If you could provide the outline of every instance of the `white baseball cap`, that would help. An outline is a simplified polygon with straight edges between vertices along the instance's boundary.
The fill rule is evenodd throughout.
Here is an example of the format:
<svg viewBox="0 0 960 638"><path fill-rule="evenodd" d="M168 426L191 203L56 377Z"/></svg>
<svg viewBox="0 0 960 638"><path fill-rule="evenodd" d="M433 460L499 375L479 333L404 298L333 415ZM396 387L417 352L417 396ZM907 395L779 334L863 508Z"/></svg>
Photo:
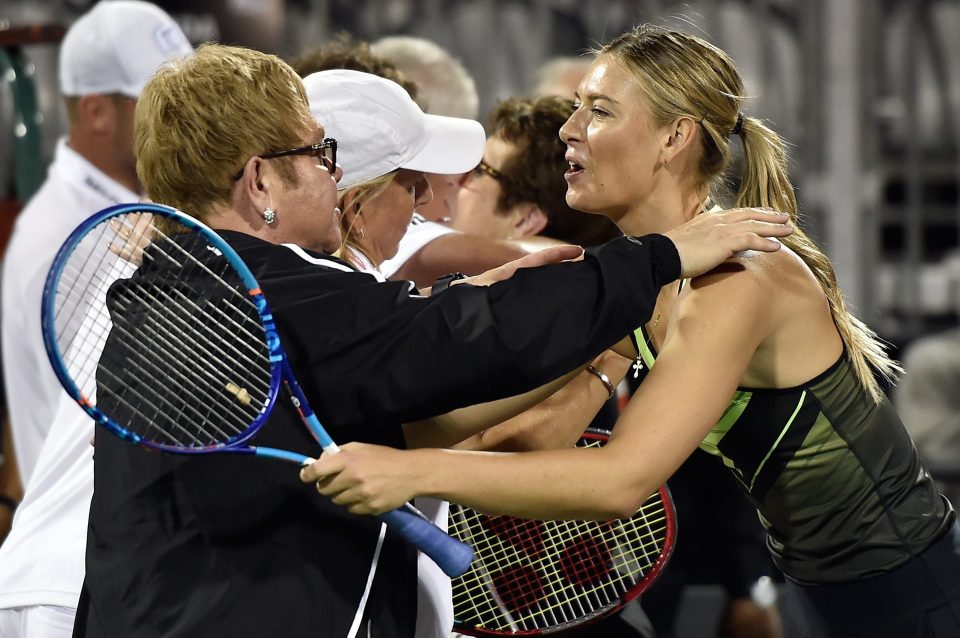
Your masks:
<svg viewBox="0 0 960 638"><path fill-rule="evenodd" d="M60 89L64 96L120 93L133 98L139 97L142 88L160 67L168 61L191 54L193 50L185 35L173 19L156 5L136 0L111 0L100 2L71 25L60 47L59 58Z"/></svg>
<svg viewBox="0 0 960 638"><path fill-rule="evenodd" d="M338 145L337 157L344 174L337 188L342 190L401 168L432 173L451 174L465 172L475 167L482 158L485 142L485 133L481 124L473 120L425 114L398 83L371 74L349 70L337 69L313 73L304 79L311 113L324 128L327 136L337 139Z"/></svg>

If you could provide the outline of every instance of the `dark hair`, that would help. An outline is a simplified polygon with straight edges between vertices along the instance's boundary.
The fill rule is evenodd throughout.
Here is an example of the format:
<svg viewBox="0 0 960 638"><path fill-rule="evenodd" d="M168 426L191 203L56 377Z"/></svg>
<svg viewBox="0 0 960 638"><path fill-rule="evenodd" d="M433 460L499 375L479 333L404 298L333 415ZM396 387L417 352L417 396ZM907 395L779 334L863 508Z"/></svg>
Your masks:
<svg viewBox="0 0 960 638"><path fill-rule="evenodd" d="M517 150L499 169L507 183L501 183L501 193L497 206L499 210L507 210L518 204L535 203L548 216L548 222L542 234L548 237L585 246L598 245L621 235L615 224L605 217L573 210L566 203L566 185L564 174L568 164L564 157L567 148L559 137L559 130L573 111L573 101L559 96L546 96L537 98L510 98L499 103L490 116L489 123L491 133L514 145Z"/></svg>
<svg viewBox="0 0 960 638"><path fill-rule="evenodd" d="M355 40L349 34L341 33L332 41L318 48L303 53L289 63L302 78L316 72L334 69L344 69L368 73L393 81L402 86L412 99L416 100L418 91L415 83L409 79L392 63L372 52L367 42Z"/></svg>

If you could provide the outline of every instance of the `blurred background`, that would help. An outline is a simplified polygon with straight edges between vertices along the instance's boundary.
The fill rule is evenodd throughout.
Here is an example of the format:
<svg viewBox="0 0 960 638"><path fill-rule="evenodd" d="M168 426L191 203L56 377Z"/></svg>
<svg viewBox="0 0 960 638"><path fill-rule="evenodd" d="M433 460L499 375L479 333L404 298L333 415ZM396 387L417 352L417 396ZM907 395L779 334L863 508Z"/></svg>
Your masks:
<svg viewBox="0 0 960 638"><path fill-rule="evenodd" d="M836 265L842 287L862 318L898 349L922 334L956 324L960 293L948 256L960 246L960 160L960 0L724 0L675 2L666 0L321 0L174 0L156 2L176 18L194 43L210 40L246 45L290 58L344 31L366 41L392 34L409 34L429 38L455 54L475 77L480 95L481 119L500 97L530 92L538 68L555 56L576 55L643 21L676 26L703 35L731 53L744 75L752 98L746 112L769 120L792 146L793 174L806 223ZM56 85L57 29L46 34L46 42L24 44L13 37L23 25L67 25L94 3L87 0L0 0L0 26L5 27L0 109L0 225L7 227L16 213L17 173L34 166L21 191L39 182L65 120ZM37 112L26 116L14 110L14 98L26 75L35 87Z"/></svg>
<svg viewBox="0 0 960 638"><path fill-rule="evenodd" d="M593 0L589 2L568 0L173 0L156 2L176 19L194 44L210 41L244 45L291 58L344 32L368 42L395 33L429 38L458 57L477 82L482 120L500 98L531 93L541 66L559 56L576 56L645 21L679 28L708 38L734 56L752 96L744 112L768 120L790 145L791 167L805 226L834 262L842 288L857 314L891 344L895 358L923 336L957 330L960 319L960 0ZM66 116L57 86L57 49L66 27L95 3L88 0L0 0L0 250L23 202L40 185L57 140L66 130ZM697 614L680 614L686 624L677 635L702 637L720 614L719 597L692 594L685 604ZM935 474L960 492L960 461L937 466ZM946 392L960 398L960 369L954 364ZM960 341L946 341L942 347L960 349Z"/></svg>

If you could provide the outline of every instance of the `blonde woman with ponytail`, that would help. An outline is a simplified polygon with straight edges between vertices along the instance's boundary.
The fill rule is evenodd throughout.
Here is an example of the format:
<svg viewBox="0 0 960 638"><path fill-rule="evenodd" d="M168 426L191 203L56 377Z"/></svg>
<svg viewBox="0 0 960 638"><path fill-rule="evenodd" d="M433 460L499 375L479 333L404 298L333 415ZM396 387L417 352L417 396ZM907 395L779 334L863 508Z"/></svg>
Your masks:
<svg viewBox="0 0 960 638"><path fill-rule="evenodd" d="M898 370L875 334L847 310L830 261L810 238L797 229L779 252L744 252L707 274L662 287L652 318L625 345L639 372L649 372L623 412L608 445L599 449L569 449L501 455L444 450L396 451L361 445L345 446L343 454L324 458L304 474L307 480L324 477L318 488L355 512L385 511L416 495L438 496L482 511L537 518L605 519L630 515L698 446L722 458L758 509L772 557L787 578L786 636L960 637L960 533L951 504L939 494L876 378L891 379ZM666 232L700 215L712 215L728 169L731 147L741 142L745 154L735 206L767 206L798 216L782 140L759 119L745 115L745 89L733 62L723 51L694 36L644 25L605 44L579 87L577 107L561 130L569 161L567 202L574 208L609 217L629 236Z"/></svg>

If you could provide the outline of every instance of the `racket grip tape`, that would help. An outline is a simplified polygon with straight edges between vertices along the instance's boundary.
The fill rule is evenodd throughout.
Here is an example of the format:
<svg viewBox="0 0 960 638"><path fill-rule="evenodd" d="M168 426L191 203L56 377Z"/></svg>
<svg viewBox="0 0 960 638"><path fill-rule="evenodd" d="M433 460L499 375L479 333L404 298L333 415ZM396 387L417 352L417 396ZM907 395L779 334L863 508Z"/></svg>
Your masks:
<svg viewBox="0 0 960 638"><path fill-rule="evenodd" d="M441 569L446 574L452 578L460 576L467 571L474 557L474 552L471 546L448 535L409 504L405 506L383 514L377 517L405 539L431 558Z"/></svg>

